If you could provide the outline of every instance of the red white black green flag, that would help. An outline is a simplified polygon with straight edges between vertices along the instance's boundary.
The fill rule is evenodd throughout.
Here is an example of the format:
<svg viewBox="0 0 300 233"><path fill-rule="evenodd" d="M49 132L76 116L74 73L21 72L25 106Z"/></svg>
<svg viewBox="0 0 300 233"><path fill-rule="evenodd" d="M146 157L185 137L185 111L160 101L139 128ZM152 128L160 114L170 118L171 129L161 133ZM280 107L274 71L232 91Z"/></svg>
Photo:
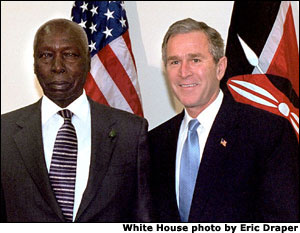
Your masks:
<svg viewBox="0 0 300 233"><path fill-rule="evenodd" d="M291 3L288 1L276 2L266 2L236 1L234 5L228 37L226 49L226 55L228 59L228 68L222 81L221 86L224 91L229 91L236 101L248 104L268 111L281 116L287 118L293 126L299 141L299 55L293 18Z"/></svg>

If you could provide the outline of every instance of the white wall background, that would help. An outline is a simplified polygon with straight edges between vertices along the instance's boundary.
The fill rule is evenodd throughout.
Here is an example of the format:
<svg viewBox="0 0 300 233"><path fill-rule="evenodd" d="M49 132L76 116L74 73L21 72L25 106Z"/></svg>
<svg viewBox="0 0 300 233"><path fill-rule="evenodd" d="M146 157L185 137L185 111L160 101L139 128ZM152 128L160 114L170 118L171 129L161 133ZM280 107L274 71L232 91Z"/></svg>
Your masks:
<svg viewBox="0 0 300 233"><path fill-rule="evenodd" d="M126 1L125 6L129 23L129 30L133 51L135 57L142 97L142 101L145 117L149 122L149 130L170 118L181 111L182 107L174 98L169 90L168 85L163 75L161 63L161 45L163 37L170 25L178 20L189 17L205 22L219 31L226 43L227 35L231 17L233 1L222 1L218 2L210 1L174 1L170 2L164 1ZM1 1L1 113L5 113L30 104L36 102L42 95L42 91L33 72L33 40L36 30L45 22L54 18L70 18L71 10L73 2L57 1L21 1L17 2L11 1ZM299 39L299 1L292 3L297 36Z"/></svg>

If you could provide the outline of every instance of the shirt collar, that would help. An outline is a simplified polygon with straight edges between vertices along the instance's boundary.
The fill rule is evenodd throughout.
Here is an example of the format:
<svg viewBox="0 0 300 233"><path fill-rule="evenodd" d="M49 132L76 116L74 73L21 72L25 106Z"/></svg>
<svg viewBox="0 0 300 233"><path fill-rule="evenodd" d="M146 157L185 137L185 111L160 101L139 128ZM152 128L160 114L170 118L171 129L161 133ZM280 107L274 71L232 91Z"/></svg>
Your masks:
<svg viewBox="0 0 300 233"><path fill-rule="evenodd" d="M67 109L71 111L74 115L75 116L82 120L83 120L87 119L89 112L89 103L84 89L82 95L65 108L61 108L46 96L44 95L42 99L42 104L41 108L42 112L42 125L44 124L59 111L65 109Z"/></svg>
<svg viewBox="0 0 300 233"><path fill-rule="evenodd" d="M223 99L224 94L223 93L221 89L220 89L219 93L216 99L205 109L197 116L197 118L200 123L201 128L203 127L206 129L210 129L219 110ZM185 113L183 121L183 126L185 130L186 128L187 130L189 121L193 119L188 113L186 109L185 108Z"/></svg>

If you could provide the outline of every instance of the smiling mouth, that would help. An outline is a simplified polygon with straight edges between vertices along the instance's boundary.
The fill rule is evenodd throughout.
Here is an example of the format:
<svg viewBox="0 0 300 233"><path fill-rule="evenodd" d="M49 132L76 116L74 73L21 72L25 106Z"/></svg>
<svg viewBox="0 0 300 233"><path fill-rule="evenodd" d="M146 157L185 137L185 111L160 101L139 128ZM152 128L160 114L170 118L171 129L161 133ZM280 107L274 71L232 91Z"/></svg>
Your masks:
<svg viewBox="0 0 300 233"><path fill-rule="evenodd" d="M198 85L197 83L193 83L191 84L179 84L179 86L185 88L194 87Z"/></svg>

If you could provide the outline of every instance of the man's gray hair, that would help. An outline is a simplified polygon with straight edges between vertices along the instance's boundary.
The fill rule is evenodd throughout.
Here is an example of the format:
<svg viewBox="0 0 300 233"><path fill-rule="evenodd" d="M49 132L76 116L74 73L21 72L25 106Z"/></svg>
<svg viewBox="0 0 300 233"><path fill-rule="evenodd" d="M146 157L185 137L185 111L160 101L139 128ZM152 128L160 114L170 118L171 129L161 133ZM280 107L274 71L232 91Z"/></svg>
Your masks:
<svg viewBox="0 0 300 233"><path fill-rule="evenodd" d="M55 19L48 21L41 26L40 27L37 31L35 35L33 49L34 47L34 53L35 53L37 48L39 37L42 31L44 31L47 33L49 33L57 28L58 25L61 25L64 30L73 30L78 35L78 39L79 39L84 50L89 57L89 55L88 38L83 28L78 24L74 22L67 19L61 18L59 19Z"/></svg>
<svg viewBox="0 0 300 233"><path fill-rule="evenodd" d="M210 47L210 52L212 55L216 63L218 62L220 58L224 56L224 43L222 38L220 34L215 29L210 27L206 24L203 22L199 22L189 18L182 20L176 22L170 26L164 38L162 45L162 57L165 67L167 63L167 44L170 37L179 34L183 34L198 31L205 33L208 39Z"/></svg>

